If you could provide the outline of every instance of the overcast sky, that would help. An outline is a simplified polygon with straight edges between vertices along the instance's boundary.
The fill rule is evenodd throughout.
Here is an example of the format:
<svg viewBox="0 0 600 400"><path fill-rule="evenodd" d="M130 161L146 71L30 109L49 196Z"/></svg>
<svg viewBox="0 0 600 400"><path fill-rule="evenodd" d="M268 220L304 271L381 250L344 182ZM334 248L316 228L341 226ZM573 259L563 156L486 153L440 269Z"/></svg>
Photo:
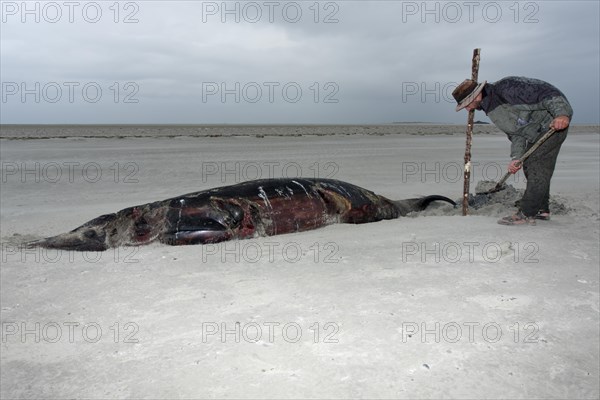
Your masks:
<svg viewBox="0 0 600 400"><path fill-rule="evenodd" d="M382 123L419 121L464 124L467 112L455 113L451 92L458 83L471 75L472 49L481 47L480 80L494 81L513 74L544 79L564 91L575 111L574 123L600 123L600 1L439 1L255 1L224 2L180 1L46 1L1 1L1 123L210 123ZM487 120L481 111L475 119Z"/></svg>

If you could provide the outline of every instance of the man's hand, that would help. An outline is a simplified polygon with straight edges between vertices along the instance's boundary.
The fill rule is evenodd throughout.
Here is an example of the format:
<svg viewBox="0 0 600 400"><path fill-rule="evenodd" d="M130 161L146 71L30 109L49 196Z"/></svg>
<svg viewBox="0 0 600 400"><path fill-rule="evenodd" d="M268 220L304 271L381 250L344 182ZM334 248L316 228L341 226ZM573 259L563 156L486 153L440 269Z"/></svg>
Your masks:
<svg viewBox="0 0 600 400"><path fill-rule="evenodd" d="M550 127L553 128L558 131L565 129L569 126L570 121L569 117L565 116L558 116L551 122Z"/></svg>
<svg viewBox="0 0 600 400"><path fill-rule="evenodd" d="M509 163L508 168L508 170L511 174L515 174L516 173L521 169L522 165L523 164L519 161L521 160L513 160Z"/></svg>

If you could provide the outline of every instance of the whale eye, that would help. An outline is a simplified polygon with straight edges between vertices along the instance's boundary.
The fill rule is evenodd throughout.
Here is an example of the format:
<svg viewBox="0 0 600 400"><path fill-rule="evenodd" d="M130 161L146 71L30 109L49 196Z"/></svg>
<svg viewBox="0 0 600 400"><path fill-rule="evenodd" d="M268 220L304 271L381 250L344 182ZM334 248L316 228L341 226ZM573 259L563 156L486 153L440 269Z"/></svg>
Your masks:
<svg viewBox="0 0 600 400"><path fill-rule="evenodd" d="M235 226L239 225L243 218L244 213L240 207L234 206L236 207L231 207L227 209L232 219L232 225Z"/></svg>
<svg viewBox="0 0 600 400"><path fill-rule="evenodd" d="M86 230L83 235L87 238L90 239L94 239L98 236L96 231L94 230Z"/></svg>
<svg viewBox="0 0 600 400"><path fill-rule="evenodd" d="M242 221L244 217L244 212L242 208L238 205L230 202L220 200L215 202L221 210L225 212L224 214L223 212L221 218L218 218L219 222L225 224L229 228L235 228L239 226Z"/></svg>

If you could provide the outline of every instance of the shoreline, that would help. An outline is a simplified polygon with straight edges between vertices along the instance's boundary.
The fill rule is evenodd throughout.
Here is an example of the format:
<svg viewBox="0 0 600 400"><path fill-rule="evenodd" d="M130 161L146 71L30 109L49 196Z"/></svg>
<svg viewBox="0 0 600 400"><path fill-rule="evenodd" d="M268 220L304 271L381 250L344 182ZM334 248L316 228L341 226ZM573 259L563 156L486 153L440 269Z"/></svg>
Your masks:
<svg viewBox="0 0 600 400"><path fill-rule="evenodd" d="M330 125L318 124L313 125L309 124L303 125L298 124L282 125L275 124L221 125L18 125L10 124L0 125L0 139L13 140L22 140L60 138L163 138L186 137L282 137L356 135L384 136L389 135L416 135L420 136L441 135L464 135L466 129L465 125L418 123L394 124L382 124L348 125L334 124ZM503 135L502 131L492 124L475 124L473 135ZM590 133L600 133L600 125L575 125L570 128L569 134Z"/></svg>

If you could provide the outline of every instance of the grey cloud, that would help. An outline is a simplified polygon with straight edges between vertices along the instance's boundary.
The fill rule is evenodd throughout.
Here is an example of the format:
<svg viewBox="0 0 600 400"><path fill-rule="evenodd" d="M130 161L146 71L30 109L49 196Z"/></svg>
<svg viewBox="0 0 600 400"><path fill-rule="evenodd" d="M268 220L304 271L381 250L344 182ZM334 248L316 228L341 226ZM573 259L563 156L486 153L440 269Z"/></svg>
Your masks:
<svg viewBox="0 0 600 400"><path fill-rule="evenodd" d="M114 23L109 3L103 3L104 18L95 25L78 19L73 23L22 22L13 16L3 15L1 59L3 89L15 89L7 83L25 84L30 90L34 82L96 82L103 90L103 98L95 104L84 100L34 103L32 95L3 95L1 123L71 122L76 123L382 123L398 121L464 122L465 114L455 113L449 94L453 85L470 75L470 58L474 47L482 47L480 78L492 81L508 75L527 75L547 80L562 89L572 102L579 122L599 123L599 40L598 2L572 1L514 3L510 2L478 2L472 17L462 2L428 2L425 10L419 9L424 2L382 1L319 2L319 23L314 23L314 2L295 2L302 8L303 18L293 24L275 12L273 24L264 16L259 22L250 23L242 18L237 24L229 14L224 24L220 15L202 15L202 7L222 2L196 2L138 1L137 24ZM138 88L133 105L123 102L124 84L136 83ZM280 91L287 84L291 91L296 84L302 91L301 99L295 102ZM204 89L214 89L214 84L231 92L208 95ZM322 20L328 13L339 22L326 24ZM242 7L249 2L229 2L228 7ZM118 101L114 101L116 83L120 89ZM257 84L263 96L255 102ZM459 19L452 12L457 10L463 13ZM500 9L502 18L491 12ZM280 8L291 2L279 2Z"/></svg>

